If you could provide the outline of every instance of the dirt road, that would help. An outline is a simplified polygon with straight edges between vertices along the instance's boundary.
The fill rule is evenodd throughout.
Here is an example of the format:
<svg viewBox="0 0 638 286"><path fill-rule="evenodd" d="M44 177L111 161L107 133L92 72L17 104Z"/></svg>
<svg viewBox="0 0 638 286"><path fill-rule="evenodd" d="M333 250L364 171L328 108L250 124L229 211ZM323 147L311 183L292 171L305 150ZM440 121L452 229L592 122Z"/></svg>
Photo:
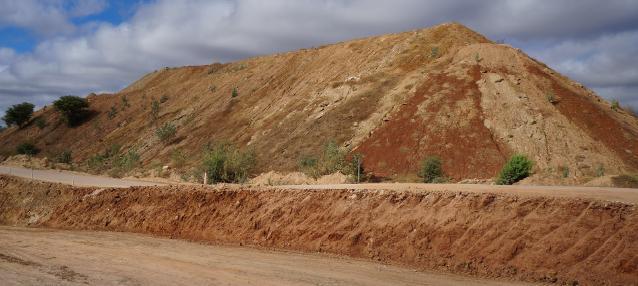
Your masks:
<svg viewBox="0 0 638 286"><path fill-rule="evenodd" d="M162 183L150 182L138 180L112 178L92 175L84 173L66 171L56 170L41 170L25 168L13 166L0 166L0 174L11 175L24 178L30 178L43 181L61 183L78 186L114 187L146 186L163 185Z"/></svg>
<svg viewBox="0 0 638 286"><path fill-rule="evenodd" d="M268 251L246 248L209 246L183 241L132 234L109 232L73 231L9 227L0 226L0 276L3 280L3 285L78 285L82 284L97 285L530 285L510 282L497 282L444 274L421 272L358 260L323 255Z"/></svg>
<svg viewBox="0 0 638 286"><path fill-rule="evenodd" d="M458 191L478 193L483 193L487 192L496 194L515 193L520 196L525 196L529 197L540 196L571 198L586 198L627 203L638 204L638 189L594 187L566 186L502 186L471 184L428 184L406 183L380 183L378 184L350 184L328 185L306 185L272 186L274 188L317 190L336 189L381 190L414 191ZM0 174L12 175L24 178L32 178L37 180L67 184L73 184L78 186L113 187L145 186L164 185L163 183L128 179L121 179L97 176L83 173L54 170L34 170L18 167L0 166Z"/></svg>

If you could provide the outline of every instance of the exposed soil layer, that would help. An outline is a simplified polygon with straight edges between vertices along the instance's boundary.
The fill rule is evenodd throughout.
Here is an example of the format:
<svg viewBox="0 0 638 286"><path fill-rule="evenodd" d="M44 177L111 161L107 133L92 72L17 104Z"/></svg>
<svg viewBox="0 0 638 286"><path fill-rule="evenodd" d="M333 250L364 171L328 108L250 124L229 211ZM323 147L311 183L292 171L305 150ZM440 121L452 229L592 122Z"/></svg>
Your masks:
<svg viewBox="0 0 638 286"><path fill-rule="evenodd" d="M488 178L496 174L503 164L508 154L501 151L501 147L493 140L490 130L484 127L480 104L480 92L476 84L480 77L479 65L466 68L468 75L464 78L443 73L434 75L425 79L423 85L417 88L415 95L406 102L391 120L376 130L373 135L361 144L357 151L362 153L366 159L366 168L382 176L389 176L406 173L416 173L424 156L436 156L444 159L443 164L446 175L458 180L462 178Z"/></svg>
<svg viewBox="0 0 638 286"><path fill-rule="evenodd" d="M638 213L634 204L583 199L530 196L518 196L514 194L436 191L349 190L317 190L227 187L209 188L196 186L140 187L113 189L74 188L56 184L35 182L9 177L0 177L0 223L60 228L136 232L222 244L242 245L338 254L433 270L438 270L486 277L588 285L634 285L638 279Z"/></svg>

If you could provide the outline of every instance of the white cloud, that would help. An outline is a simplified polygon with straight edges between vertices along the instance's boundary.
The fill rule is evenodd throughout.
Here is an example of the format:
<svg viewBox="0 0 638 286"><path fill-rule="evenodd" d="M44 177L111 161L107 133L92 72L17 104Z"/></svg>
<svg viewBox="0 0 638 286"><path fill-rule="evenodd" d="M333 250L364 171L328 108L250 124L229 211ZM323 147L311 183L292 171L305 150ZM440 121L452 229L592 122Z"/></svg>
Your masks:
<svg viewBox="0 0 638 286"><path fill-rule="evenodd" d="M318 45L359 37L424 27L448 21L459 21L495 39L512 38L524 43L522 48L539 46L543 49L530 48L532 53L554 67L588 84L608 88L638 85L636 77L636 32L638 28L638 2L620 0L600 2L592 0L572 1L489 1L429 1L407 0L388 1L338 0L229 0L207 1L160 0L139 5L131 18L120 24L92 23L79 27L71 26L69 17L92 14L105 8L103 1L73 2L65 7L61 1L0 1L4 12L0 12L0 25L17 25L47 35L32 53L20 55L12 54L4 59L0 48L0 64L6 67L0 71L0 109L17 102L27 100L42 104L58 96L68 94L85 94L92 91L118 90L146 73L164 66L175 66L233 60L245 57ZM628 88L615 88L615 95L627 99ZM16 13L25 17L17 18Z"/></svg>

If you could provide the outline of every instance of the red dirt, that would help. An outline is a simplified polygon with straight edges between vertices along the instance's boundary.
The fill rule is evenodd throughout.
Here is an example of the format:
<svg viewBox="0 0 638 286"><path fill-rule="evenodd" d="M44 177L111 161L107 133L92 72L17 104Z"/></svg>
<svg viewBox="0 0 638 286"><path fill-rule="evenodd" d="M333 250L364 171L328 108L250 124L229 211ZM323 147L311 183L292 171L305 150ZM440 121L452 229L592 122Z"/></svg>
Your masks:
<svg viewBox="0 0 638 286"><path fill-rule="evenodd" d="M482 122L482 113L471 114L469 109L480 110L480 92L475 82L481 77L478 65L468 68L468 79L461 79L455 76L442 73L426 78L413 97L385 124L376 130L373 135L363 142L356 151L364 154L366 169L383 176L391 176L397 174L414 173L418 170L420 161L426 156L437 156L443 159L443 168L446 175L458 180L462 178L491 178L496 174L503 164L508 154L492 137L491 133ZM425 117L418 115L420 105L430 98L435 101L428 104ZM454 122L452 126L438 126L436 117L443 118L448 117L450 121ZM469 123L464 126L455 121L454 114L462 114ZM459 101L470 98L473 106L467 108L457 105ZM438 93L445 93L444 97L434 98ZM451 110L444 111L442 107L450 107Z"/></svg>
<svg viewBox="0 0 638 286"><path fill-rule="evenodd" d="M589 199L556 198L502 194L432 191L302 190L263 188L209 188L193 186L144 187L95 191L89 188L77 189L55 184L34 182L8 177L0 177L0 223L61 228L135 232L221 244L248 245L271 248L340 254L426 269L468 274L477 276L543 282L571 283L575 285L633 285L638 281L638 213L635 205Z"/></svg>

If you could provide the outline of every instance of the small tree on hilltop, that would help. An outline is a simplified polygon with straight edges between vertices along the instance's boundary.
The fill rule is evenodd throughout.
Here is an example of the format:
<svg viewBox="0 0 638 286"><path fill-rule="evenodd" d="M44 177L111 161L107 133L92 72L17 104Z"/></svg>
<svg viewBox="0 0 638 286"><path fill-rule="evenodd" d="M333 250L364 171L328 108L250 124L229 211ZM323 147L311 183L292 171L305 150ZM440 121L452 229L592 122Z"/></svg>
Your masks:
<svg viewBox="0 0 638 286"><path fill-rule="evenodd" d="M68 126L73 126L81 122L85 117L87 113L89 105L87 100L83 98L76 96L72 96L63 96L61 97L53 103L54 107L60 112L66 121Z"/></svg>
<svg viewBox="0 0 638 286"><path fill-rule="evenodd" d="M34 105L25 101L24 103L14 105L7 109L5 116L2 118L5 122L7 126L16 125L21 128L25 123L27 123L32 116L33 115Z"/></svg>

